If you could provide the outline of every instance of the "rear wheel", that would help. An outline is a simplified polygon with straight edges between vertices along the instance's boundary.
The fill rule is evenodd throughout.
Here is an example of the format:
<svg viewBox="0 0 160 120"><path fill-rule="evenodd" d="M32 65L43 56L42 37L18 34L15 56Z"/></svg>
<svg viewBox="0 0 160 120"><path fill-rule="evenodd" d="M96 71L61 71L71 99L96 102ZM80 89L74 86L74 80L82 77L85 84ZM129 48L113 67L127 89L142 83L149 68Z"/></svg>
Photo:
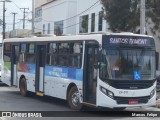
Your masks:
<svg viewBox="0 0 160 120"><path fill-rule="evenodd" d="M26 95L27 97L27 86L25 78L22 78L20 82L20 91L21 95L25 97Z"/></svg>
<svg viewBox="0 0 160 120"><path fill-rule="evenodd" d="M82 105L79 100L79 94L78 90L76 86L75 86L71 88L68 94L68 99L67 97L69 107L72 109L76 110L80 110L82 107Z"/></svg>

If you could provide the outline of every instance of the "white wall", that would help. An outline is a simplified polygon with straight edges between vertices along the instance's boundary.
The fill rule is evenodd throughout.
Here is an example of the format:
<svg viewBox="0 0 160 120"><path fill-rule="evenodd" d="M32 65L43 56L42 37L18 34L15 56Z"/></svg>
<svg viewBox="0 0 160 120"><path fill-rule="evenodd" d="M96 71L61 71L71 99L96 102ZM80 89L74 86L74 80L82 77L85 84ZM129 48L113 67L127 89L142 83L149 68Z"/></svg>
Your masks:
<svg viewBox="0 0 160 120"><path fill-rule="evenodd" d="M41 31L43 34L43 24L45 24L45 34L47 34L48 27L48 23L50 23L50 31L51 29L50 33L53 34L54 34L54 22L55 22L59 21L64 20L63 25L63 27L66 29L63 29L63 34L75 34L76 32L76 27L71 25L76 24L76 19L75 17L71 19L68 19L69 18L70 18L76 15L77 11L76 13L76 0L57 0L59 1L55 1L45 5L42 5L42 20L40 22L36 22L35 24L35 28L36 28L35 31L35 32L39 32ZM42 30L37 30L39 29L38 28L41 29ZM68 27L71 26L73 27ZM66 20L67 18L68 20Z"/></svg>
<svg viewBox="0 0 160 120"><path fill-rule="evenodd" d="M98 15L101 10L102 12L102 6L100 2L98 3L90 9L88 11L87 9L89 8L97 2L97 0L77 0L77 14L81 13L83 14L80 14L77 18L77 23L79 23L79 18L81 16L85 15L89 15L89 24L88 31L90 34L91 30L91 14L94 13L95 13L95 31L97 34L98 30L98 23L99 17ZM105 32L109 30L107 28L109 27L106 25L106 21L104 19L103 22L103 26L102 30L103 28L102 32ZM79 34L79 24L76 26L76 34ZM82 13L83 11L87 10L86 12Z"/></svg>
<svg viewBox="0 0 160 120"><path fill-rule="evenodd" d="M47 0L35 0L35 8L39 7L44 4L47 3Z"/></svg>

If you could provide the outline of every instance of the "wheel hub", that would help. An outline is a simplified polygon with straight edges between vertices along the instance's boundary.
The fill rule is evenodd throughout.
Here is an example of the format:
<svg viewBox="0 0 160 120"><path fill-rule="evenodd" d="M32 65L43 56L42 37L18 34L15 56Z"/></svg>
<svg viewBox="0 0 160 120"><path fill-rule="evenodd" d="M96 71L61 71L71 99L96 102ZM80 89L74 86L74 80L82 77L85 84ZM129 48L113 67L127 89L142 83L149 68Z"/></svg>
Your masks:
<svg viewBox="0 0 160 120"><path fill-rule="evenodd" d="M79 100L79 96L78 92L75 92L72 96L72 103L74 106L78 106Z"/></svg>

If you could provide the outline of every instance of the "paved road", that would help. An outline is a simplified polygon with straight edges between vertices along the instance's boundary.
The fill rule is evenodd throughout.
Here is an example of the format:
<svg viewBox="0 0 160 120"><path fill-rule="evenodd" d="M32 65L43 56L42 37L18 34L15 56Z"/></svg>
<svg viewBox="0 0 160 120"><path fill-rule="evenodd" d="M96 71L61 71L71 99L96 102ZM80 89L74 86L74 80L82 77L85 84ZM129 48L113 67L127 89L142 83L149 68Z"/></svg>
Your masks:
<svg viewBox="0 0 160 120"><path fill-rule="evenodd" d="M19 89L12 87L10 87L0 86L0 111L61 111L61 112L57 114L63 113L63 111L71 111L71 109L69 109L66 101L60 99L56 99L51 97L43 97L35 96L34 94L30 94L29 97L22 97L19 92ZM72 118L68 117L56 117L56 120L64 120L62 119L69 120L75 119L78 120L98 120L96 119L102 120L106 120L106 117L101 117L101 115L104 116L104 111L103 114L96 113L92 113L82 112L79 114L82 114L84 116L88 115L91 116L93 115L95 117L77 117L79 118L71 117ZM160 111L159 109L150 107L145 107L147 108L140 108L128 109L125 111ZM125 120L129 120L132 118L126 117L120 117L122 118L116 117L108 117L107 119L119 120L121 119ZM19 120L23 118L21 118L0 118L0 120ZM91 109L87 107L85 107L85 109L90 110L94 110L96 109ZM44 120L44 118L39 118L36 120ZM145 120L150 120L150 118L146 118ZM107 109L106 114L108 113L109 109ZM53 120L53 118L46 118L49 119ZM115 114L116 112L112 113L110 114ZM142 117L141 117L137 119L142 119ZM31 120L34 118L30 118ZM160 94L159 92L158 94ZM155 119L157 119L156 117Z"/></svg>

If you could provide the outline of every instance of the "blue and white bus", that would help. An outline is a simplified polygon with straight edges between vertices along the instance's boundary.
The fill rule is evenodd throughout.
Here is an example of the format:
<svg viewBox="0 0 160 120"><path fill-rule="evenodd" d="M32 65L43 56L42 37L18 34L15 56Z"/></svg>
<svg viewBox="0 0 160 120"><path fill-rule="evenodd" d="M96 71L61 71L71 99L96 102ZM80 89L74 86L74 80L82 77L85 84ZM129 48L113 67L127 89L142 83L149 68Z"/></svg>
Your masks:
<svg viewBox="0 0 160 120"><path fill-rule="evenodd" d="M91 105L97 107L106 107L123 109L127 107L148 106L152 106L156 104L156 52L154 39L150 36L127 33L109 33L105 34L80 35L68 36L37 37L29 38L19 38L5 39L3 42L3 65L2 81L10 86L16 86L20 88L20 92L22 96L27 96L28 91L33 92L40 96L45 95L67 100L70 108L78 110L84 105Z"/></svg>

